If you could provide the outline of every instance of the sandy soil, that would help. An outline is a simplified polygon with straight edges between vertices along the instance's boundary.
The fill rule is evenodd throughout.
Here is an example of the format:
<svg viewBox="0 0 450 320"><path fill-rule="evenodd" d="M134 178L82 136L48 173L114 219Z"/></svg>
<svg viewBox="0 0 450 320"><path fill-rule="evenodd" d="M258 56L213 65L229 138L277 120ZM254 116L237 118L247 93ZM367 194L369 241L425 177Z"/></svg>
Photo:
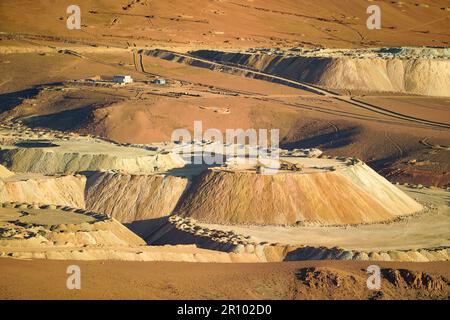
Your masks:
<svg viewBox="0 0 450 320"><path fill-rule="evenodd" d="M421 0L422 6L417 5L417 1L383 1L377 2L383 13L383 32L367 29L366 24L368 2L355 0L338 3L332 0L311 1L307 0L295 1L284 0L275 2L269 0L212 2L198 0L187 2L180 0L173 1L169 4L165 1L143 1L137 2L125 0L99 3L89 0L80 0L78 4L82 10L82 29L69 31L66 27L66 3L35 3L24 10L24 3L8 0L1 3L0 29L7 33L15 33L16 37L20 35L32 35L31 40L39 40L45 37L71 41L77 43L118 46L143 46L155 44L160 46L184 48L188 49L206 47L225 48L306 46L311 47L350 47L414 45L445 45L449 43L447 2L442 0L437 1Z"/></svg>
<svg viewBox="0 0 450 320"><path fill-rule="evenodd" d="M0 298L5 299L369 299L376 293L367 289L366 284L367 275L364 270L372 262L319 261L254 264L224 264L148 262L114 262L100 261L94 262L72 261L24 261L9 259L0 259L0 270L4 276L0 277ZM423 290L392 285L388 280L382 279L383 299L394 299L417 298L421 299L440 298L446 299L448 294L448 285L440 290ZM383 268L404 269L431 274L437 280L440 276L449 277L449 263L384 263L378 263ZM81 267L81 290L67 290L66 285L67 276L66 269L72 263ZM309 267L315 268L319 272L316 280L302 278L301 271Z"/></svg>

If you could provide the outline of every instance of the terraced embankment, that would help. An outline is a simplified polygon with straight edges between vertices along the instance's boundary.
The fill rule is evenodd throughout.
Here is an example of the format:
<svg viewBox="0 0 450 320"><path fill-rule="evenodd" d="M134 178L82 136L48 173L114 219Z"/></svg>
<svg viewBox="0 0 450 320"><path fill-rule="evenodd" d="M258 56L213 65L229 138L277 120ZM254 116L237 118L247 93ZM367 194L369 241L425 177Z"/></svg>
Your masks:
<svg viewBox="0 0 450 320"><path fill-rule="evenodd" d="M128 147L126 148L107 143L78 141L52 141L50 145L37 146L31 145L27 147L4 146L1 151L0 157L9 169L15 172L34 172L46 174L65 174L83 171L122 170L130 173L139 172L150 173L167 170L176 167L182 166L184 163L181 158L173 154L157 154L153 152L137 148Z"/></svg>
<svg viewBox="0 0 450 320"><path fill-rule="evenodd" d="M194 55L198 52L191 52L187 54L158 49L153 50L144 50L138 51L142 54L170 61L208 69L262 80L276 83L312 92L319 95L323 95L332 98L349 105L395 119L400 120L405 120L411 123L420 124L437 128L448 128L450 127L447 123L434 121L412 116L407 113L401 113L381 107L334 92L329 90L334 89L356 90L372 92L386 91L391 92L399 92L416 93L407 91L392 91L391 89L372 86L371 82L378 81L377 79L366 80L370 75L366 70L360 74L361 79L353 77L348 81L347 66L343 67L339 74L342 78L337 77L331 71L330 81L326 82L317 80L317 83L298 80L297 75L289 79L289 75L284 76L254 69L250 66L211 60ZM447 75L449 60L445 58L443 70L444 79L439 76L437 80L427 79L434 76L434 71L439 70L441 66L437 67L432 70L428 70L423 74L421 69L413 78L409 80L409 86L414 88L418 86L424 89L416 90L428 95L449 96L450 94L447 90L448 79ZM374 77L389 78L388 74L397 74L394 67L390 70L386 70L386 75L375 73ZM307 59L330 59L325 57L314 57L304 58ZM315 65L313 68L305 74L315 73ZM360 67L350 66L350 70L359 70ZM334 82L339 84L336 88L332 87ZM433 86L428 87L429 82L433 82ZM432 63L426 60L425 64ZM352 83L360 83L358 86ZM370 61L366 67L371 65ZM370 60L380 58L370 58ZM232 54L241 54L239 53L229 53ZM360 61L359 57L356 61ZM365 84L368 80L369 84Z"/></svg>
<svg viewBox="0 0 450 320"><path fill-rule="evenodd" d="M187 185L187 179L177 177L158 175L136 175L124 173L110 173L98 172L88 176L86 191L86 205L90 210L103 212L123 223L159 218L171 214Z"/></svg>
<svg viewBox="0 0 450 320"><path fill-rule="evenodd" d="M23 174L21 175L16 175L6 179L0 179L0 202L5 202L10 201L17 202L40 203L46 203L50 204L71 206L81 208L85 208L84 191L86 182L86 178L80 175L58 176L52 177L35 174Z"/></svg>
<svg viewBox="0 0 450 320"><path fill-rule="evenodd" d="M376 173L365 164L359 163L335 169L328 169L310 173L281 171L273 175L263 175L250 171L234 171L219 169L210 169L194 182L185 199L175 212L183 216L190 217L206 223L229 224L288 225L303 223L314 223L322 225L353 224L370 223L391 220L400 215L408 215L421 210L422 206Z"/></svg>
<svg viewBox="0 0 450 320"><path fill-rule="evenodd" d="M65 206L43 205L9 202L0 204L0 257L12 257L20 259L86 260L116 260L139 261L173 261L196 262L258 262L258 258L252 254L241 254L221 252L199 249L194 246L148 247L144 241L117 221L104 215L89 211Z"/></svg>
<svg viewBox="0 0 450 320"><path fill-rule="evenodd" d="M254 70L316 85L336 89L359 90L373 92L394 92L409 93L433 96L450 96L450 61L446 59L414 58L407 59L406 57L396 58L366 57L350 52L345 56L297 56L290 56L258 53L258 54L224 52L208 50L193 51L191 54L199 58L221 63L232 66L242 66Z"/></svg>
<svg viewBox="0 0 450 320"><path fill-rule="evenodd" d="M0 164L0 200L73 206L79 208L85 208L85 199L88 208L95 211L105 213L123 222L156 218L170 214L177 203L187 184L187 179L154 174L155 171L164 171L184 166L184 162L178 154L160 150L156 147L113 143L91 136L83 136L45 129L31 129L18 124L4 124L0 129L0 159L10 170ZM75 171L82 173L72 175Z"/></svg>
<svg viewBox="0 0 450 320"><path fill-rule="evenodd" d="M71 206L78 208L87 208L94 211L104 213L124 223L152 219L167 216L172 213L187 185L187 179L179 177L167 176L155 174L139 174L104 172L85 172L84 174L48 176L37 173L22 173L16 174L0 165L0 202L5 201L36 203L42 203Z"/></svg>
<svg viewBox="0 0 450 320"><path fill-rule="evenodd" d="M404 261L417 262L446 261L450 260L450 248L446 246L426 248L379 250L351 250L339 247L314 246L302 245L290 245L277 243L259 242L252 237L240 234L232 230L234 226L228 226L218 229L202 224L191 218L186 218L174 215L151 228L147 228L144 233L140 230L140 235L149 245L187 244L196 245L197 247L219 251L232 252L239 254L251 254L256 256L259 261L265 262L288 261L317 260L353 260L376 261ZM276 230L276 232L283 232L283 230Z"/></svg>

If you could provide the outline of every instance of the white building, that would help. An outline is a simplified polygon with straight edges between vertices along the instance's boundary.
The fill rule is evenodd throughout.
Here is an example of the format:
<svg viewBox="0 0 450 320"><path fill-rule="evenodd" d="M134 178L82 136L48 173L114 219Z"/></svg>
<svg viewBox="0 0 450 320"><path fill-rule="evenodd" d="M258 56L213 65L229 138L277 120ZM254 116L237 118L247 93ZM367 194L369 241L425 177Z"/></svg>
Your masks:
<svg viewBox="0 0 450 320"><path fill-rule="evenodd" d="M158 78L160 79L155 79L154 82L155 84L159 84L162 85L166 84L166 80L162 78Z"/></svg>
<svg viewBox="0 0 450 320"><path fill-rule="evenodd" d="M132 83L133 81L132 77L128 75L114 75L113 78L113 82L123 84Z"/></svg>

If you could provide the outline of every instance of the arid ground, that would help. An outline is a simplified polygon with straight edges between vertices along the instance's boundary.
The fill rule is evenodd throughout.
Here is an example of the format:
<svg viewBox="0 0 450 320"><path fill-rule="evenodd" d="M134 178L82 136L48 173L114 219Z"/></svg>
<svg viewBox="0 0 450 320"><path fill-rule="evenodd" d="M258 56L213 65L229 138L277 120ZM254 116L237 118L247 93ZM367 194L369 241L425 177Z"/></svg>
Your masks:
<svg viewBox="0 0 450 320"><path fill-rule="evenodd" d="M226 264L214 263L210 264L159 262L133 262L41 261L19 261L7 259L1 262L1 268L8 276L2 278L0 285L2 298L29 299L285 299L289 300L296 299L448 299L448 291L442 291L442 286L447 286L441 276L449 277L448 263L379 263L386 278L382 282L382 292L368 290L365 284L367 262L324 261L245 264ZM83 271L83 281L81 290L67 290L66 285L67 274L65 272L68 265L73 263L79 265Z"/></svg>
<svg viewBox="0 0 450 320"><path fill-rule="evenodd" d="M359 0L338 1L324 0L152 1L148 0L78 1L81 12L81 29L68 30L66 3L3 0L0 4L0 250L0 298L7 299L142 299L449 299L450 148L450 3L440 0L371 1ZM279 129L280 170L273 176L261 174L262 164L243 165L238 161L212 165L190 165L182 151L194 146L203 153L218 145L215 140L172 141L174 129L194 130L194 121L223 133L228 129ZM82 291L67 290L65 268L72 263L82 267ZM365 269L372 263L382 267L382 290L367 290ZM369 30L366 25L369 5L379 5L382 14L381 29ZM113 82L113 75L130 75L135 82L123 86ZM250 153L250 148L234 141L220 146Z"/></svg>

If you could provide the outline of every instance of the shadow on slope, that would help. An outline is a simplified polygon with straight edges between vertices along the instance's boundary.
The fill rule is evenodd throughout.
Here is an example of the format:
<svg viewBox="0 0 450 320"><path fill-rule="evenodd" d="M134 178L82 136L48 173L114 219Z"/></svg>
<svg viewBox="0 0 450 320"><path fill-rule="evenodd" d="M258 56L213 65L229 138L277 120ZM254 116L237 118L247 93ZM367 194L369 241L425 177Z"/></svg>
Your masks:
<svg viewBox="0 0 450 320"><path fill-rule="evenodd" d="M291 142L281 142L281 148L287 149L302 148L308 148L331 149L340 148L346 146L350 144L355 140L354 136L358 134L361 130L357 127L349 127L335 132L331 132L318 134L310 137L295 141Z"/></svg>
<svg viewBox="0 0 450 320"><path fill-rule="evenodd" d="M76 130L82 128L88 123L91 118L92 112L92 106L87 106L89 107L85 107L69 110L63 111L51 114L46 115L34 116L23 119L24 123L31 128L47 128L55 130L66 131Z"/></svg>
<svg viewBox="0 0 450 320"><path fill-rule="evenodd" d="M9 111L13 109L17 106L21 104L24 99L30 99L36 96L37 96L40 91L41 90L37 87L32 87L34 88L8 93L0 94L0 111L1 113Z"/></svg>
<svg viewBox="0 0 450 320"><path fill-rule="evenodd" d="M130 223L125 223L124 225L134 233L143 239L148 243L147 239L160 228L167 223L168 219L168 216L164 217L163 217L151 219L135 221Z"/></svg>

